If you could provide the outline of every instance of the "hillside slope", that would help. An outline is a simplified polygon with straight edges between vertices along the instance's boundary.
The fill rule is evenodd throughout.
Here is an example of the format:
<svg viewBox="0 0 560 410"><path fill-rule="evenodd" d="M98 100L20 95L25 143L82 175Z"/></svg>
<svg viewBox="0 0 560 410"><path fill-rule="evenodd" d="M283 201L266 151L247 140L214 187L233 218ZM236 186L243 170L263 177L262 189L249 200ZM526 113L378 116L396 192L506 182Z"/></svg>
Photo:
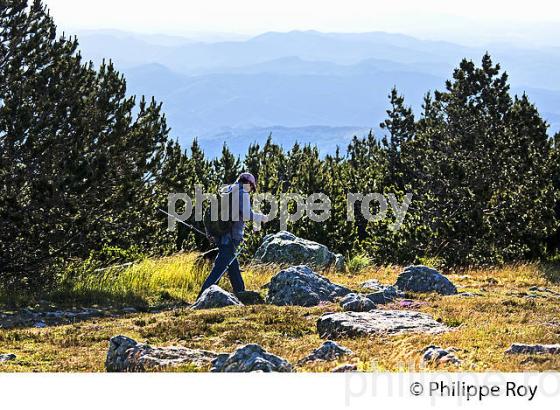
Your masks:
<svg viewBox="0 0 560 410"><path fill-rule="evenodd" d="M560 336L560 298L552 292L560 292L560 287L550 279L558 280L558 270L547 270L536 265L519 265L507 267L450 273L449 278L458 285L460 291L475 293L474 297L409 294L413 299L413 306L405 307L397 303L379 307L383 309L412 309L427 313L451 328L450 332L437 335L410 334L342 339L338 341L356 354L337 361L309 363L295 367L297 371L329 371L343 363L355 364L362 371L444 370L455 371L539 371L560 369L560 356L505 355L505 351L513 342L532 343L558 343ZM341 310L337 304L327 304L315 308L263 306L239 307L200 311L192 311L184 307L152 313L127 313L121 316L91 319L74 324L33 328L0 329L1 353L15 353L18 359L0 365L0 371L80 371L91 372L103 371L109 338L122 334L156 346L176 345L228 353L244 344L259 343L269 351L295 363L323 343L316 331L316 321L324 312ZM171 297L192 302L205 272L191 269L194 258L187 254L159 260L148 260L124 273L121 277L142 278L111 285L106 281L91 283L90 291L105 289L115 294L132 292L145 298L165 293ZM323 272L334 282L358 289L364 281L374 278L383 283L393 283L400 269L396 267L380 268L370 267L354 275ZM420 362L422 349L431 344L456 348L461 365L424 366ZM250 289L260 289L277 270L271 267L265 269L248 266L244 272ZM195 371L191 366L174 371ZM227 288L229 284L223 280L222 285ZM534 285L542 289L531 290Z"/></svg>

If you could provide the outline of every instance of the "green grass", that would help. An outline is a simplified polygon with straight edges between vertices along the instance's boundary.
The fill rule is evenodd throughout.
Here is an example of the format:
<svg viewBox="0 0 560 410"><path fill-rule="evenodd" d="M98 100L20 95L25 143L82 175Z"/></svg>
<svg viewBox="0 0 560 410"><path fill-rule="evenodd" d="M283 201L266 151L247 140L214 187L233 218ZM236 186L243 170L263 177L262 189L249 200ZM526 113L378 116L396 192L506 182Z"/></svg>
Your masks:
<svg viewBox="0 0 560 410"><path fill-rule="evenodd" d="M560 286L548 279L559 275L553 266L545 268L537 264L520 264L500 268L478 269L450 273L449 277L461 290L479 293L479 297L469 298L428 294L409 295L424 303L418 308L451 327L452 331L437 335L415 334L364 337L339 340L342 344L353 350L356 355L333 362L308 363L297 367L298 372L329 371L341 363L354 363L363 371L387 371L420 370L421 349L431 344L459 349L457 354L463 362L459 367L428 367L427 371L533 371L560 370L560 356L508 356L503 353L511 343L558 343L560 339L560 299L556 297L530 299L524 298L530 286L544 286L560 292ZM16 353L16 361L0 364L0 371L70 371L93 372L103 371L109 338L122 334L156 346L181 346L227 352L247 343L259 343L269 351L285 358L294 364L323 343L316 331L316 321L324 312L341 310L336 303L313 308L268 306L238 307L204 311L192 311L183 307L156 313L139 313L118 317L98 318L74 324L44 328L0 329L0 353ZM209 266L196 264L196 254L181 254L173 257L144 261L132 267L75 284L71 291L85 299L99 294L119 300L131 295L147 304L160 301L162 291L181 301L192 303ZM369 266L353 275L328 271L322 273L334 281L359 291L361 283L369 279L377 279L382 283L393 283L402 268L396 266L382 267ZM244 274L248 288L265 292L261 289L278 270L274 267L246 266ZM206 370L185 366L174 371L191 371ZM398 304L378 307L382 309L400 309ZM229 282L225 278L220 285L229 290Z"/></svg>
<svg viewBox="0 0 560 410"><path fill-rule="evenodd" d="M153 259L146 259L130 266L118 267L95 271L88 271L76 277L65 279L59 288L44 297L63 304L76 303L85 305L113 303L141 308L168 302L188 300L197 294L209 270L209 265L198 259L195 253L185 253L172 257Z"/></svg>
<svg viewBox="0 0 560 410"><path fill-rule="evenodd" d="M66 279L60 287L44 296L47 299L66 305L118 304L142 308L169 302L179 302L194 301L211 268L211 264L200 259L196 253L182 253L171 257L146 259L128 267L120 267L98 271L89 271L71 279ZM243 276L248 288L259 289L266 284L274 272L274 268L265 268L248 265L243 268ZM226 274L220 284L224 289L232 291Z"/></svg>
<svg viewBox="0 0 560 410"><path fill-rule="evenodd" d="M347 268L349 272L349 273L354 274L358 273L364 269L371 265L371 260L367 255L361 254L360 255L352 256L354 257L350 258L347 264Z"/></svg>

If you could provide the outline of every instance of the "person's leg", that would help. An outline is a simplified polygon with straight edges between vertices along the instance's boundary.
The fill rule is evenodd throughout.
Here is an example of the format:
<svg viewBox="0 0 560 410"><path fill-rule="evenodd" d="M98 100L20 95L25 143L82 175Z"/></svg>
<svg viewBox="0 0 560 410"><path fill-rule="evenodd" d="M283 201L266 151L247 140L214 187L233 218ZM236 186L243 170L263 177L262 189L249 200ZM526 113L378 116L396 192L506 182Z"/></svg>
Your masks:
<svg viewBox="0 0 560 410"><path fill-rule="evenodd" d="M206 289L215 284L220 279L220 275L224 272L228 264L231 260L233 258L233 254L231 250L231 245L227 244L220 244L218 247L219 251L214 263L213 267L209 275L205 281L198 296L199 298Z"/></svg>
<svg viewBox="0 0 560 410"><path fill-rule="evenodd" d="M228 275L234 291L236 293L245 291L245 285L242 277L238 260L236 258L231 265L228 271Z"/></svg>

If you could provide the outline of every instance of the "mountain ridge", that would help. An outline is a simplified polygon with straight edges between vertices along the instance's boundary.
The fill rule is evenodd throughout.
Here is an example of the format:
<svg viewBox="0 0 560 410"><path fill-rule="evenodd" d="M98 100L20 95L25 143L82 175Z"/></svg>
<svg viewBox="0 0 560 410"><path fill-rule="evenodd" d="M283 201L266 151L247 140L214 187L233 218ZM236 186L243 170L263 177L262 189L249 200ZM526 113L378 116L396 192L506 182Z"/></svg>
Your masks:
<svg viewBox="0 0 560 410"><path fill-rule="evenodd" d="M325 33L314 31L294 31L286 33L270 32L246 39L210 42L172 40L180 45L161 46L148 43L141 38L122 34L114 38L105 32L96 37L95 32L79 38L83 55L99 63L102 57L113 59L118 69L124 73L127 80L129 94L152 96L163 103L172 132L186 146L197 136L213 150L216 135L222 137L233 146L242 146L234 140L247 138L246 129L257 129L261 141L268 136L266 129L285 127L303 135L316 137L319 145L323 142L318 134L305 132L305 127L324 127L326 146L330 147L337 134L343 142L347 126L377 131L388 107L387 95L394 85L405 96L406 102L419 114L423 96L430 90L443 88L462 58L469 58L478 63L486 49L459 45L445 41L423 40L408 35L380 32L356 33ZM501 46L489 51L495 60L508 72L513 91L519 94L525 91L551 125L550 134L560 129L560 77L555 69L560 63L560 48L550 47L532 49ZM279 133L280 143L290 145L297 139L284 130Z"/></svg>

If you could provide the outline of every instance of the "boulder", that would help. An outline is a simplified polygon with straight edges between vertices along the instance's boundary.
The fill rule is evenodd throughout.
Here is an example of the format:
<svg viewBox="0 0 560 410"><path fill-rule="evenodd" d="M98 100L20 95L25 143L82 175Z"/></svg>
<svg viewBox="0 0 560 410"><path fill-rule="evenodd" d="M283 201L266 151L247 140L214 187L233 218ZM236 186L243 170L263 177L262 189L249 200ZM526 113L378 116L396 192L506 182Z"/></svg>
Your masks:
<svg viewBox="0 0 560 410"><path fill-rule="evenodd" d="M389 335L412 332L423 333L440 333L448 330L448 328L435 320L429 315L423 313L411 311L383 310L375 310L368 312L356 312L328 313L319 318L317 325L317 329L320 337L334 339L344 337L354 337L379 334L389 334Z"/></svg>
<svg viewBox="0 0 560 410"><path fill-rule="evenodd" d="M251 344L240 348L230 354L224 354L220 355L212 361L212 372L231 372L235 373L256 372L292 372L292 366L286 360L265 351L261 346L255 344Z"/></svg>
<svg viewBox="0 0 560 410"><path fill-rule="evenodd" d="M375 303L369 299L363 296L353 293L346 295L340 302L340 306L341 305L344 311L365 312L375 309L376 307Z"/></svg>
<svg viewBox="0 0 560 410"><path fill-rule="evenodd" d="M260 305L265 303L264 299L258 292L252 291L244 291L240 292L236 292L235 295L238 299L243 305Z"/></svg>
<svg viewBox="0 0 560 410"><path fill-rule="evenodd" d="M213 285L204 291L197 301L190 308L196 310L205 309L220 308L230 306L243 306L243 303L235 296L216 285Z"/></svg>
<svg viewBox="0 0 560 410"><path fill-rule="evenodd" d="M401 298L404 297L404 293L400 291L394 286L387 286L381 285L381 290L379 290L366 296L369 300L376 304L386 304L392 302L397 298Z"/></svg>
<svg viewBox="0 0 560 410"><path fill-rule="evenodd" d="M420 292L424 293L429 292L436 292L442 295L453 295L457 293L457 289L453 283L446 277L434 269L424 266L409 266L400 274L395 285L399 290L404 291Z"/></svg>
<svg viewBox="0 0 560 410"><path fill-rule="evenodd" d="M437 365L442 364L452 364L457 365L461 364L461 360L458 359L455 354L456 349L452 348L444 349L438 346L432 345L424 349L422 358L422 362L426 364L433 364Z"/></svg>
<svg viewBox="0 0 560 410"><path fill-rule="evenodd" d="M351 292L349 289L332 283L326 278L314 272L307 266L304 265L291 267L281 271L273 277L268 285L269 292L267 298L268 303L280 306L293 305L309 307L318 305L320 302L329 301L333 302L335 298L344 296Z"/></svg>
<svg viewBox="0 0 560 410"><path fill-rule="evenodd" d="M368 290L379 291L383 290L383 285L381 285L379 281L375 279L372 279L362 283L361 287Z"/></svg>
<svg viewBox="0 0 560 410"><path fill-rule="evenodd" d="M0 363L11 361L16 359L18 357L14 354L0 354Z"/></svg>
<svg viewBox="0 0 560 410"><path fill-rule="evenodd" d="M332 361L337 359L343 356L353 354L353 352L349 349L340 345L333 341L327 341L319 348L314 350L311 354L299 361L299 366L308 362L319 361Z"/></svg>
<svg viewBox="0 0 560 410"><path fill-rule="evenodd" d="M334 266L336 271L341 272L345 271L346 269L346 261L345 257L341 254L335 254L335 261Z"/></svg>
<svg viewBox="0 0 560 410"><path fill-rule="evenodd" d="M385 292L381 291L379 291L367 295L366 298L373 303L377 305L378 304L384 304L389 303L393 300L386 296Z"/></svg>
<svg viewBox="0 0 560 410"><path fill-rule="evenodd" d="M315 242L300 238L286 231L282 231L278 233L265 236L261 245L257 250L255 254L255 260L260 263L270 263L294 265L304 264L320 269L333 266L338 270L344 270L344 258L340 255L335 254L329 250L326 246Z"/></svg>
<svg viewBox="0 0 560 410"><path fill-rule="evenodd" d="M404 292L401 291L394 286L390 285L385 285L381 284L378 280L373 279L362 283L362 288L373 292L367 295L366 297L376 304L384 304L392 302L395 298L405 298Z"/></svg>
<svg viewBox="0 0 560 410"><path fill-rule="evenodd" d="M169 347L161 348L139 343L132 339L125 336L114 336L110 341L105 365L107 372L142 372L150 370L160 371L181 365L190 364L199 367L209 365L211 361L218 357L217 353L201 350L197 350L180 347Z"/></svg>
<svg viewBox="0 0 560 410"><path fill-rule="evenodd" d="M533 344L535 345L514 343L506 352L508 354L560 354L560 344L549 345Z"/></svg>
<svg viewBox="0 0 560 410"><path fill-rule="evenodd" d="M390 299L392 300L398 298L404 298L405 296L404 292L400 291L397 287L390 285L383 285L383 289L382 290L385 296Z"/></svg>
<svg viewBox="0 0 560 410"><path fill-rule="evenodd" d="M340 366L339 366L332 370L332 373L344 373L355 372L358 370L356 365L350 364L345 364Z"/></svg>

